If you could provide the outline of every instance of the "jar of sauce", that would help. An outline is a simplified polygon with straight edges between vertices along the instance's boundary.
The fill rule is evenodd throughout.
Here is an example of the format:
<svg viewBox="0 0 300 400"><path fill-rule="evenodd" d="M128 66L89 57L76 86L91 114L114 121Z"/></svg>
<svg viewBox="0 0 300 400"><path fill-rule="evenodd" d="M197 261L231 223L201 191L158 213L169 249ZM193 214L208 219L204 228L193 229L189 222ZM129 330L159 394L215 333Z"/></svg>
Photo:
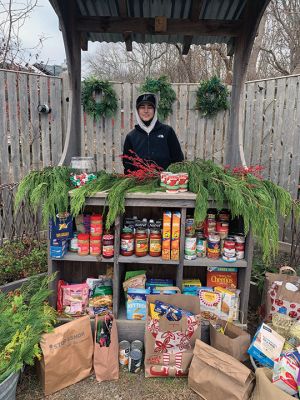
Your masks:
<svg viewBox="0 0 300 400"><path fill-rule="evenodd" d="M121 234L121 249L120 251L121 255L126 256L132 256L134 253L134 234L133 234L131 229L127 227L124 227Z"/></svg>
<svg viewBox="0 0 300 400"><path fill-rule="evenodd" d="M161 256L162 246L162 236L160 230L151 230L149 238L149 255L153 257L157 257Z"/></svg>
<svg viewBox="0 0 300 400"><path fill-rule="evenodd" d="M136 231L135 238L135 255L138 257L142 257L147 255L148 251L148 237L145 229L139 229Z"/></svg>
<svg viewBox="0 0 300 400"><path fill-rule="evenodd" d="M90 235L88 234L80 233L82 234L78 234L78 255L83 256L85 256L89 254L89 243Z"/></svg>
<svg viewBox="0 0 300 400"><path fill-rule="evenodd" d="M112 258L114 255L114 235L112 234L104 234L102 240L102 254L104 258Z"/></svg>

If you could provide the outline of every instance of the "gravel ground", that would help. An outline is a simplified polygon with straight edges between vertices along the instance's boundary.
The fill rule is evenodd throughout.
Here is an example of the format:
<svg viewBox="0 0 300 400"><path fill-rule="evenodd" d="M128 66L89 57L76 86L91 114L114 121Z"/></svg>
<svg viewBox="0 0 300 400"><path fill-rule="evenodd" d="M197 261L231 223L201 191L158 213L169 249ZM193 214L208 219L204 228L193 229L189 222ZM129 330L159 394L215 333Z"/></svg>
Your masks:
<svg viewBox="0 0 300 400"><path fill-rule="evenodd" d="M17 400L31 400L36 399L59 400L87 400L146 400L199 400L199 396L190 390L187 386L187 378L153 378L145 379L143 370L138 374L132 374L126 371L120 369L120 379L116 381L98 383L94 375L78 383L49 396L44 396L42 389L35 372L34 368L27 367L19 382L17 390Z"/></svg>

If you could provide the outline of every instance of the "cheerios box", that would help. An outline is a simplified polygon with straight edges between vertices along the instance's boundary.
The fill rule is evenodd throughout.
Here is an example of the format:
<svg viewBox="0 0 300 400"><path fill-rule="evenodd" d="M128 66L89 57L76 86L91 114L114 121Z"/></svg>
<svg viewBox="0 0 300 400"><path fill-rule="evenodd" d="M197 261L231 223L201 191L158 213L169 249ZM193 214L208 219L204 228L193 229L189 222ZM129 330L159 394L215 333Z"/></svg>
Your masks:
<svg viewBox="0 0 300 400"><path fill-rule="evenodd" d="M208 267L207 270L207 286L216 287L222 287L226 289L236 289L237 287L237 268L217 267Z"/></svg>

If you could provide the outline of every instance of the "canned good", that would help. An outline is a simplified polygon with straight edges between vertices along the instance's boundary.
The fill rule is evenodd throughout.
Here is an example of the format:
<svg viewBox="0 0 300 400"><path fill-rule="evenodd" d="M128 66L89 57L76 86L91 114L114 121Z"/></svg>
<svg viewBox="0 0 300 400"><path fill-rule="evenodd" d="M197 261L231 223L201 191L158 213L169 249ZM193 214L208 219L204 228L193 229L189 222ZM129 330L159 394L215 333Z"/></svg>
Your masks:
<svg viewBox="0 0 300 400"><path fill-rule="evenodd" d="M167 176L171 174L172 173L164 171L162 172L161 173L161 178L160 185L161 187L165 187L166 185L167 180Z"/></svg>
<svg viewBox="0 0 300 400"><path fill-rule="evenodd" d="M224 209L220 210L218 218L220 219L218 220L223 222L225 221L229 222L230 218L230 213L228 209Z"/></svg>
<svg viewBox="0 0 300 400"><path fill-rule="evenodd" d="M199 233L197 236L196 249L196 253L197 257L206 257L207 243L206 239L202 233Z"/></svg>
<svg viewBox="0 0 300 400"><path fill-rule="evenodd" d="M179 176L179 192L187 192L188 190L188 184L189 178L188 173L185 173L183 172L178 174Z"/></svg>
<svg viewBox="0 0 300 400"><path fill-rule="evenodd" d="M217 209L213 208L209 208L207 211L207 219L212 219L216 220L217 213Z"/></svg>
<svg viewBox="0 0 300 400"><path fill-rule="evenodd" d="M190 236L194 234L195 233L194 222L194 218L189 217L186 219L185 226L185 236Z"/></svg>
<svg viewBox="0 0 300 400"><path fill-rule="evenodd" d="M124 340L119 343L119 363L122 365L128 365L129 361L130 345L130 344L128 341Z"/></svg>
<svg viewBox="0 0 300 400"><path fill-rule="evenodd" d="M76 232L74 232L74 235L70 242L70 248L69 248L71 252L77 252L78 250L78 237L77 239L78 233Z"/></svg>
<svg viewBox="0 0 300 400"><path fill-rule="evenodd" d="M196 242L197 240L195 236L187 236L185 239L185 246L184 251L185 259L190 260L196 259L197 258L196 251Z"/></svg>
<svg viewBox="0 0 300 400"><path fill-rule="evenodd" d="M235 235L234 236L237 244L238 243L245 243L245 235L243 234L237 234Z"/></svg>
<svg viewBox="0 0 300 400"><path fill-rule="evenodd" d="M169 193L175 193L179 192L179 174L168 174L166 180L166 192Z"/></svg>
<svg viewBox="0 0 300 400"><path fill-rule="evenodd" d="M209 236L207 244L207 256L208 258L217 259L220 257L220 239L219 235L213 234Z"/></svg>
<svg viewBox="0 0 300 400"><path fill-rule="evenodd" d="M128 366L129 372L133 373L137 373L139 372L141 368L142 358L142 354L141 350L137 349L132 349L134 350L130 351L129 357L129 361Z"/></svg>
<svg viewBox="0 0 300 400"><path fill-rule="evenodd" d="M218 221L216 225L216 230L218 234L219 234L221 239L225 239L228 235L229 229L229 222L225 221Z"/></svg>
<svg viewBox="0 0 300 400"><path fill-rule="evenodd" d="M131 350L137 349L141 351L143 351L143 342L139 340L135 340L131 342Z"/></svg>

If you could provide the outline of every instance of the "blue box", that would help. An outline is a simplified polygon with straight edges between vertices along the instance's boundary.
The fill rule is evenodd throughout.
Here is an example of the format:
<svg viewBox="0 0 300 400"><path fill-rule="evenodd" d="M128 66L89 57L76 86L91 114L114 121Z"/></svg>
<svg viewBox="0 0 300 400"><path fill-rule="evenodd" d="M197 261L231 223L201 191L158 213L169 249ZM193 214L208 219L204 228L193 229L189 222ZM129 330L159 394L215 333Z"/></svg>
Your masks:
<svg viewBox="0 0 300 400"><path fill-rule="evenodd" d="M73 218L71 214L66 212L63 218L61 214L57 214L56 219L52 218L50 219L49 224L49 237L51 243L53 240L62 241L67 240L73 238Z"/></svg>

